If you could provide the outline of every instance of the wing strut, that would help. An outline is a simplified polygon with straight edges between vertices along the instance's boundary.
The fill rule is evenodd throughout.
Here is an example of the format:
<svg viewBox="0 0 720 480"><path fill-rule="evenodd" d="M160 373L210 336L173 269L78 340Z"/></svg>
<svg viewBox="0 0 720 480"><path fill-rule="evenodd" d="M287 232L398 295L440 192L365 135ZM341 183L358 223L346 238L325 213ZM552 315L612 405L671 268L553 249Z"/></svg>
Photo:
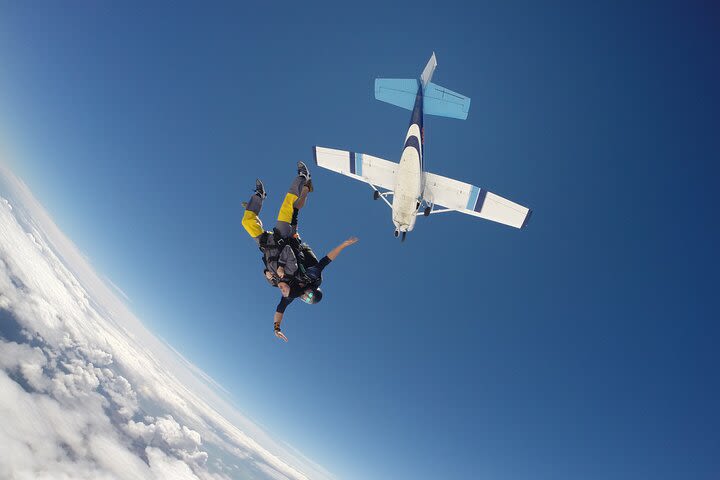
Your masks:
<svg viewBox="0 0 720 480"><path fill-rule="evenodd" d="M381 198L392 210L392 204L387 200L386 196L391 194L392 196L393 192L380 192L372 183L368 183L369 186L376 192L374 195L374 199Z"/></svg>

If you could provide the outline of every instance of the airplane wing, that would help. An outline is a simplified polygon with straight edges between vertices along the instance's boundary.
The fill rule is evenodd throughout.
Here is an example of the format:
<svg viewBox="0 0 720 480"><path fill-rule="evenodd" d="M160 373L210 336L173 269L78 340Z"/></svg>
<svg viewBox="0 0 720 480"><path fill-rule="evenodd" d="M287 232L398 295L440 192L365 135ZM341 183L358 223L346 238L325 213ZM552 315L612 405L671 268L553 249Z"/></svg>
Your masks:
<svg viewBox="0 0 720 480"><path fill-rule="evenodd" d="M313 148L316 165L387 190L391 190L395 188L396 173L400 164L369 155L317 146Z"/></svg>
<svg viewBox="0 0 720 480"><path fill-rule="evenodd" d="M463 213L475 216L517 228L522 228L529 222L532 210L497 195L484 189L460 181L426 172L424 197L426 201Z"/></svg>

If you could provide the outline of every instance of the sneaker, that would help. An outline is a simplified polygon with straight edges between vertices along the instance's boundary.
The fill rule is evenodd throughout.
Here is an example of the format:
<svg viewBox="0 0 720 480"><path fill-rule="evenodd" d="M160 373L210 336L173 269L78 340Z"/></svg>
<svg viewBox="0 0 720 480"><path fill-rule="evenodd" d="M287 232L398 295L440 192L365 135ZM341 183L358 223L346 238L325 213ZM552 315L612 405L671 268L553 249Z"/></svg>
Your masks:
<svg viewBox="0 0 720 480"><path fill-rule="evenodd" d="M266 193L265 188L263 183L260 179L256 179L256 183L255 192L262 200L266 197Z"/></svg>
<svg viewBox="0 0 720 480"><path fill-rule="evenodd" d="M300 161L297 163L298 175L303 176L309 181L311 177L309 171L307 167L303 162Z"/></svg>

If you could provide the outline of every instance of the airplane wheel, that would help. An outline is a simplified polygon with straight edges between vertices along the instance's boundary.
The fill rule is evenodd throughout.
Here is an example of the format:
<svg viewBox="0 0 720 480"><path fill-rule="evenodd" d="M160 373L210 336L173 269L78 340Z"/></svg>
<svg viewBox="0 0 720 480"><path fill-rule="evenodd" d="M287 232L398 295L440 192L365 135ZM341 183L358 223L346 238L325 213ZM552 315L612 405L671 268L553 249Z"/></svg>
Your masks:
<svg viewBox="0 0 720 480"><path fill-rule="evenodd" d="M402 232L401 242L404 242L405 241L407 232Z"/></svg>
<svg viewBox="0 0 720 480"><path fill-rule="evenodd" d="M377 190L375 191L374 191L373 195L373 199L375 200L379 199L380 195L380 194Z"/></svg>
<svg viewBox="0 0 720 480"><path fill-rule="evenodd" d="M431 207L426 207L424 211L424 216L429 216L431 212Z"/></svg>
<svg viewBox="0 0 720 480"><path fill-rule="evenodd" d="M399 235L399 231L397 230L394 231L394 236L397 238Z"/></svg>

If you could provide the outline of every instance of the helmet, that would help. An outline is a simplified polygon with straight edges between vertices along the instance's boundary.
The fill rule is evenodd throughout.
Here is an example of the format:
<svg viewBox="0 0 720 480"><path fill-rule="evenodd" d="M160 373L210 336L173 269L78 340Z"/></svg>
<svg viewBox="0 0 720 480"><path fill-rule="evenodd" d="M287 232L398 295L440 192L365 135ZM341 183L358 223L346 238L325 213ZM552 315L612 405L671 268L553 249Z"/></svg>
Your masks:
<svg viewBox="0 0 720 480"><path fill-rule="evenodd" d="M322 299L323 293L319 287L305 292L301 298L305 303L311 304L315 304L319 303Z"/></svg>

